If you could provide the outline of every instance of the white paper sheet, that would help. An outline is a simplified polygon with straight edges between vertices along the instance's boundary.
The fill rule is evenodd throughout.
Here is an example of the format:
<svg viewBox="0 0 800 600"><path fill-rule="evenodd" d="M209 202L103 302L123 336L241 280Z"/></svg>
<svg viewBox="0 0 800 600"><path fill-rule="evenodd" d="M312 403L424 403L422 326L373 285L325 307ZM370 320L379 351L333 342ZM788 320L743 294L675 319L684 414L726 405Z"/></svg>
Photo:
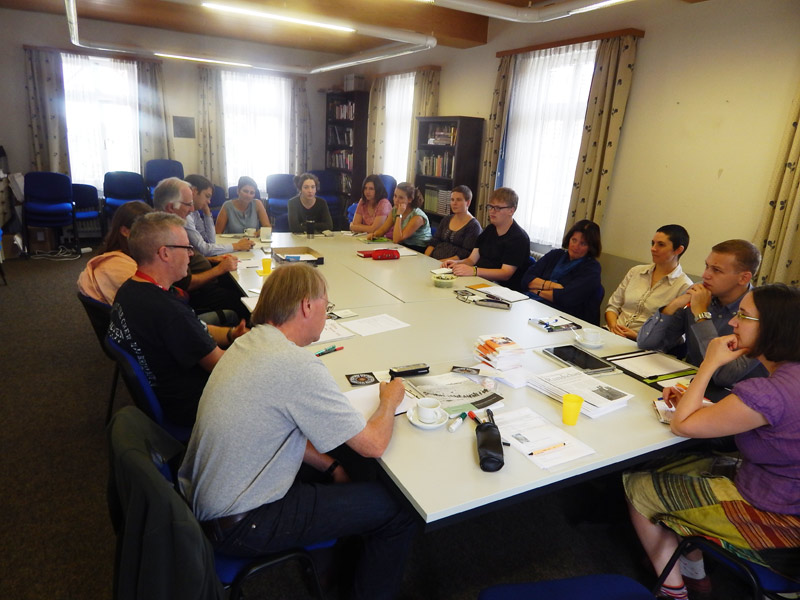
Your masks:
<svg viewBox="0 0 800 600"><path fill-rule="evenodd" d="M336 321L331 319L327 319L323 330L318 341L313 343L312 345L328 343L333 341L350 338L354 336L354 333L344 327Z"/></svg>
<svg viewBox="0 0 800 600"><path fill-rule="evenodd" d="M379 405L379 392L380 386L377 384L366 386L361 386L349 391L345 392L345 395L353 406L357 410L367 419L372 415ZM410 408L416 405L416 398L412 397L406 392L404 399L394 413L397 415L404 413Z"/></svg>
<svg viewBox="0 0 800 600"><path fill-rule="evenodd" d="M368 317L347 322L344 326L353 332L360 335L365 336L381 333L410 326L409 324L401 321L387 314L380 314L372 317Z"/></svg>

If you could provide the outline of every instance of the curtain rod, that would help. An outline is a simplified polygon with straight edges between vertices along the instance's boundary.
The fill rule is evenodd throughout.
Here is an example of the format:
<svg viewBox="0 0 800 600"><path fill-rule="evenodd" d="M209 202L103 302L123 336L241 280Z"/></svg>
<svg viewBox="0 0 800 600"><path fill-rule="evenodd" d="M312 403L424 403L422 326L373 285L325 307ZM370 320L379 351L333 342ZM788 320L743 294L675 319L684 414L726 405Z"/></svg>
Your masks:
<svg viewBox="0 0 800 600"><path fill-rule="evenodd" d="M598 40L620 37L626 35L643 38L645 34L644 30L629 28L603 33L578 37L564 40L528 46L526 47L501 51L496 53L496 58L528 52L554 48L564 46Z"/></svg>
<svg viewBox="0 0 800 600"><path fill-rule="evenodd" d="M210 63L205 63L198 61L193 63L199 68L203 68L223 71L234 71L253 74L254 70L248 67L241 67L233 65L221 65ZM268 72L264 72L265 75L300 81L307 81L307 76L295 74L288 74L284 72L276 71L270 71ZM194 62L192 61L183 61L186 62Z"/></svg>
<svg viewBox="0 0 800 600"><path fill-rule="evenodd" d="M82 55L97 57L113 58L123 60L133 61L134 60L145 61L154 63L163 64L162 60L148 56L134 55L121 53L107 52L94 52L79 48L64 48L45 46L34 46L25 44L22 48L33 50L42 50L60 52Z"/></svg>

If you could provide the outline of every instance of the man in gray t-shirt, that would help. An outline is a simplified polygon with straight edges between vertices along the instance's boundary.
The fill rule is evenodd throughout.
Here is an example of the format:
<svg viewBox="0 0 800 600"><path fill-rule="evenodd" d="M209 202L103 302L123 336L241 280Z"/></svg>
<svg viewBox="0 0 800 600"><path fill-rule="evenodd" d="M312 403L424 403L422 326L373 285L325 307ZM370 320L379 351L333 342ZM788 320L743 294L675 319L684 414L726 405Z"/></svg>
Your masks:
<svg viewBox="0 0 800 600"><path fill-rule="evenodd" d="M255 327L232 346L216 367L202 394L196 422L179 475L181 488L216 549L235 555L258 555L344 536L363 535L365 549L356 566L352 598L391 598L396 592L402 579L404 563L415 530L413 517L378 481L352 481L346 468L327 453L343 445L363 457L380 457L392 437L395 410L405 396L402 380L380 384L380 404L368 421L350 405L319 358L303 348L318 339L326 320L328 300L325 280L316 269L302 263L278 267L267 280L251 320ZM330 480L323 483L310 481L303 475L309 467Z"/></svg>

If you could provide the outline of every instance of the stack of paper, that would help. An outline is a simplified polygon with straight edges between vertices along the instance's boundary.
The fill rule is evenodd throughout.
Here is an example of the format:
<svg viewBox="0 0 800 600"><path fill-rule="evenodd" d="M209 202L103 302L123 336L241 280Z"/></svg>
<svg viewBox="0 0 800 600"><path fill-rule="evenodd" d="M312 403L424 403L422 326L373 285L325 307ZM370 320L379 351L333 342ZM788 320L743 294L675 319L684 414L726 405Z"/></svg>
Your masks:
<svg viewBox="0 0 800 600"><path fill-rule="evenodd" d="M520 367L523 353L523 349L515 342L506 336L499 334L478 336L475 352L478 359L488 364L496 369L503 371Z"/></svg>
<svg viewBox="0 0 800 600"><path fill-rule="evenodd" d="M575 394L582 397L584 401L580 412L593 418L603 415L626 406L628 400L632 395L605 383L572 367L551 372L531 376L528 381L529 386L556 400L561 401L564 394Z"/></svg>

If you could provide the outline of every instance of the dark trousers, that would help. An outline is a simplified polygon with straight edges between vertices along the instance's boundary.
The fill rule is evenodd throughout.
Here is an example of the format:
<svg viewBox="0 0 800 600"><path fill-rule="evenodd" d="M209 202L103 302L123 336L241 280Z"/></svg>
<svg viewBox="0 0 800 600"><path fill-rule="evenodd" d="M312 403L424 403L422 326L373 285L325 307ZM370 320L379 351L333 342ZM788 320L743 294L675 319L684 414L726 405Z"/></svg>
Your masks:
<svg viewBox="0 0 800 600"><path fill-rule="evenodd" d="M416 528L415 518L411 512L397 501L381 483L376 481L339 484L304 483L299 476L283 498L255 509L245 518L225 533L221 541L215 545L220 552L238 556L255 556L333 539L357 535L362 537L363 546L356 562L354 579L349 597L373 600L387 599L395 596L401 584L405 563Z"/></svg>

